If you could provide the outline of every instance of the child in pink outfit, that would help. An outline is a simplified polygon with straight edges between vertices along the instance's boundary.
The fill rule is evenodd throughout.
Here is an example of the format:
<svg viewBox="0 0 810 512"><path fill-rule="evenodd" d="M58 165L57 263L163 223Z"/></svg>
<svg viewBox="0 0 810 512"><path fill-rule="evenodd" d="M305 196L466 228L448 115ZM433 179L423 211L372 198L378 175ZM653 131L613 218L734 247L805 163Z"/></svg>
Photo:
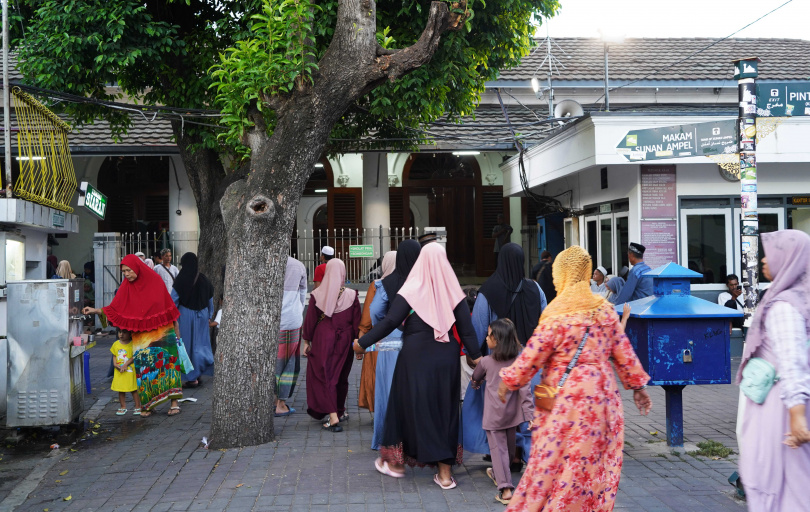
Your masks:
<svg viewBox="0 0 810 512"><path fill-rule="evenodd" d="M488 381L485 391L482 427L486 431L493 467L487 469L487 474L498 487L499 492L495 499L504 504L508 504L514 488L509 463L514 459L516 450L515 437L518 425L532 419L532 404L528 385L515 392L508 392L505 402L501 402L497 394L501 380L499 375L500 369L511 366L519 354L522 348L518 340L514 324L509 318L495 320L489 325L486 341L491 353L479 362L472 375L473 387L478 389L483 379Z"/></svg>

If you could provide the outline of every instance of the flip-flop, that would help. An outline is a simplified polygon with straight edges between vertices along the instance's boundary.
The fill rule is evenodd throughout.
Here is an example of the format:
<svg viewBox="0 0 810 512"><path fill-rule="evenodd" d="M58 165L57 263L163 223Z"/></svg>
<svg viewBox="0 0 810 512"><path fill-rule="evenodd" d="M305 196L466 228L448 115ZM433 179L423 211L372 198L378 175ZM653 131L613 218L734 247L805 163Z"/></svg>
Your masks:
<svg viewBox="0 0 810 512"><path fill-rule="evenodd" d="M126 408L119 408L116 413L116 415L121 416L125 415L128 411Z"/></svg>
<svg viewBox="0 0 810 512"><path fill-rule="evenodd" d="M141 415L141 408L135 408L133 412L133 416L134 415L138 416Z"/></svg>
<svg viewBox="0 0 810 512"><path fill-rule="evenodd" d="M276 412L274 415L276 417L282 417L291 415L291 414L296 412L296 410L294 408L290 407L289 406L288 411L281 413Z"/></svg>
<svg viewBox="0 0 810 512"><path fill-rule="evenodd" d="M494 473L493 468L487 468L486 471L487 476L489 477L496 486L498 486L498 483L494 475Z"/></svg>
<svg viewBox="0 0 810 512"><path fill-rule="evenodd" d="M170 407L168 413L169 416L173 416L179 414L180 414L180 407L178 406L176 407ZM173 413L172 412L172 411L177 411Z"/></svg>
<svg viewBox="0 0 810 512"><path fill-rule="evenodd" d="M451 483L447 485L442 484L438 477L438 474L434 474L434 479L433 479L436 484L444 490L449 490L454 488L458 485L457 484L453 477L451 475Z"/></svg>
<svg viewBox="0 0 810 512"><path fill-rule="evenodd" d="M495 500L502 504L507 505L509 505L511 498L505 500L502 496L502 490L500 490L497 495L496 493Z"/></svg>
<svg viewBox="0 0 810 512"><path fill-rule="evenodd" d="M335 433L338 433L343 431L343 430L342 426L338 424L334 425L330 424L329 420L327 420L326 424L322 425L322 429L328 431Z"/></svg>
<svg viewBox="0 0 810 512"><path fill-rule="evenodd" d="M387 462L384 461L380 458L376 458L374 462L375 467L377 471L385 475L396 478L404 478L406 474L396 472L390 469Z"/></svg>

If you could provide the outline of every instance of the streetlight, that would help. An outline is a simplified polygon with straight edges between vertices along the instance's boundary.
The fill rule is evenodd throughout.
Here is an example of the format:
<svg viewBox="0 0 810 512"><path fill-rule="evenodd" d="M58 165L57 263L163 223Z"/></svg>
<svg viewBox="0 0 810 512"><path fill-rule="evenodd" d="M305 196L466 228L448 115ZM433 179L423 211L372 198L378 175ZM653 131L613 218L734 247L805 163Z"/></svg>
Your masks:
<svg viewBox="0 0 810 512"><path fill-rule="evenodd" d="M622 33L612 32L608 29L599 29L600 39L604 45L604 91L606 111L609 111L609 44L622 44L625 40L625 35Z"/></svg>

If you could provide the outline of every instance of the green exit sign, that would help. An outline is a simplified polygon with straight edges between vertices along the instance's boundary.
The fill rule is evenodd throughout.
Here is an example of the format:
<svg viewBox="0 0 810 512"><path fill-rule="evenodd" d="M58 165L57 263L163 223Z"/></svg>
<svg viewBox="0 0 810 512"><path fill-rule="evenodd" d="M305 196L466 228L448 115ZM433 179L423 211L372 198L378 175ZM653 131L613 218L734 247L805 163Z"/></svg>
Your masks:
<svg viewBox="0 0 810 512"><path fill-rule="evenodd" d="M373 246L371 245L349 245L349 258L374 258Z"/></svg>
<svg viewBox="0 0 810 512"><path fill-rule="evenodd" d="M78 206L84 206L101 219L104 220L106 212L107 202L107 197L87 182L82 182L80 188L84 192L84 196L80 196Z"/></svg>

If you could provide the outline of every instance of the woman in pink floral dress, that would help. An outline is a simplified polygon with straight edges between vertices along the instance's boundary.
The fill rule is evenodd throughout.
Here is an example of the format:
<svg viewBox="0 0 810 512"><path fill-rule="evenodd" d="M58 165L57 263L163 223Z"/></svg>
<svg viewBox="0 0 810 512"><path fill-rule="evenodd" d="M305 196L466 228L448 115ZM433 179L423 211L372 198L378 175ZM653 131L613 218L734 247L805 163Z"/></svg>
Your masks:
<svg viewBox="0 0 810 512"><path fill-rule="evenodd" d="M553 281L559 295L547 307L526 347L513 365L502 370L499 394L505 396L507 389L516 390L527 384L535 373L543 369L543 383L556 388L588 329L588 337L578 361L556 398L552 412L537 407L532 425L533 435L529 464L509 504L508 511L535 511L548 510L592 512L613 510L621 473L624 423L622 401L609 360L613 359L618 374L626 389L634 389L634 400L641 414L646 416L652 404L645 385L649 379L623 330L613 305L590 291L591 257L582 247L574 246L559 254L553 265Z"/></svg>

